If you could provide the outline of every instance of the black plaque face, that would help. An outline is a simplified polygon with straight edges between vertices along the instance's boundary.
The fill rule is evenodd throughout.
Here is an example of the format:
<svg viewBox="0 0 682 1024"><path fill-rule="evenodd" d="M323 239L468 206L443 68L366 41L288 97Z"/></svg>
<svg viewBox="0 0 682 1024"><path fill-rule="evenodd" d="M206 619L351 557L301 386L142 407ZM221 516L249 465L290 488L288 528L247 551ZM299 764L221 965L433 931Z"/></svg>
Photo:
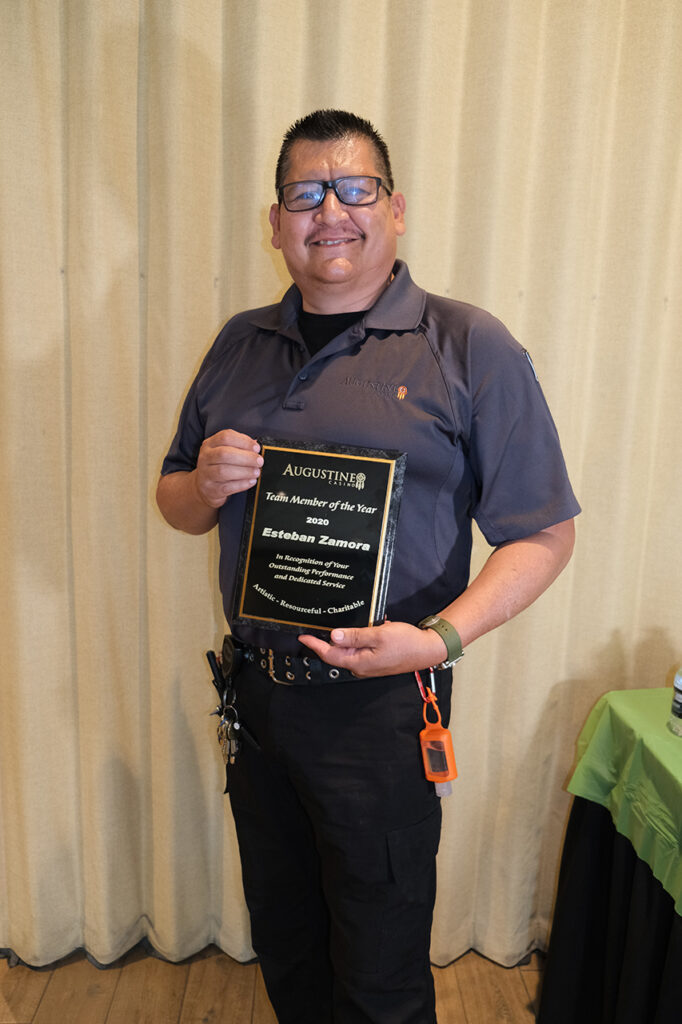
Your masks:
<svg viewBox="0 0 682 1024"><path fill-rule="evenodd" d="M306 444L262 438L260 442L264 462L258 483L249 493L242 540L232 624L248 623L271 629L326 635L333 627L370 626L383 621L397 519L407 456L399 452L316 444Z"/></svg>

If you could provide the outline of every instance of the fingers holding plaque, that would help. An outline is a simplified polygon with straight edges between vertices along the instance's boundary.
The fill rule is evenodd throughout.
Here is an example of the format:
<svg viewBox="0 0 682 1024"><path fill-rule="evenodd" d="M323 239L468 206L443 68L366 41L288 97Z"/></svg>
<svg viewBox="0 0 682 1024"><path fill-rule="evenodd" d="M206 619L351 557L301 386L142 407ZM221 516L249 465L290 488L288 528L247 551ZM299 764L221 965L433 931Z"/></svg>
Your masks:
<svg viewBox="0 0 682 1024"><path fill-rule="evenodd" d="M258 482L249 494L242 539L233 618L233 623L249 623L272 629L327 635L334 627L369 626L383 622L395 534L407 456L398 452L333 445L310 444L262 438L260 442L264 462Z"/></svg>

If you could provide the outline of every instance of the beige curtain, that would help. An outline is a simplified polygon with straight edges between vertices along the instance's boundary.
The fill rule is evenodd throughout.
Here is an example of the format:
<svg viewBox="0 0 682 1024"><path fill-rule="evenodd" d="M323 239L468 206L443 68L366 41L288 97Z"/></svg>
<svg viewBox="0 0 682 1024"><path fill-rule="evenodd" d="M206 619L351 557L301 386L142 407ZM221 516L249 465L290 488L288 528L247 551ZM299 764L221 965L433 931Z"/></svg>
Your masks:
<svg viewBox="0 0 682 1024"><path fill-rule="evenodd" d="M184 537L163 524L152 495L184 392L215 333L230 313L277 299L287 274L269 243L267 217L279 140L292 119L320 105L349 107L375 121L389 141L409 220L401 251L420 285L490 308L531 351L561 434L573 483L584 507L574 561L554 588L518 619L475 644L456 670L453 730L460 777L446 803L432 958L441 965L471 947L507 965L547 940L568 799L564 790L578 731L597 696L611 688L664 686L682 655L680 412L682 369L682 2L661 0L254 0L0 0L0 119L2 570L0 679L0 944L32 964L45 964L83 945L98 961L110 962L145 935L167 958L182 959L213 940L237 959L251 955L235 842L214 736L213 693L203 651L219 642L224 628L216 580L217 539Z"/></svg>

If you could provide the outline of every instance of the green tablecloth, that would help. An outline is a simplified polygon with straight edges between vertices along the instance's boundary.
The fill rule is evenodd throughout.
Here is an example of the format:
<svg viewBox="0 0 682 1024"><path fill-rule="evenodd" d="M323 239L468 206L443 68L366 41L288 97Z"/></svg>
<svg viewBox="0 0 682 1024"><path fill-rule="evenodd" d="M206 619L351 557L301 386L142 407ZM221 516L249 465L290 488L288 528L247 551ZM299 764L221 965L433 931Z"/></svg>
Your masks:
<svg viewBox="0 0 682 1024"><path fill-rule="evenodd" d="M654 875L674 899L676 912L682 915L682 738L671 733L666 726L672 700L672 688L612 691L600 698L590 715L578 739L578 763L568 787L571 793L601 804L610 811L616 829L630 840L639 857L649 865Z"/></svg>

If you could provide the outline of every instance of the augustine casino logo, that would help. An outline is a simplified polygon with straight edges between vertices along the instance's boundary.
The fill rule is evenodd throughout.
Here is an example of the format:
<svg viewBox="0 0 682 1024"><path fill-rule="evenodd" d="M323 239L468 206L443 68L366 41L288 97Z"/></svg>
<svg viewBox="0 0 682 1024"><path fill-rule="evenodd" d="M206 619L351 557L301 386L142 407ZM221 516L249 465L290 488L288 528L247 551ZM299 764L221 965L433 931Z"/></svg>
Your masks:
<svg viewBox="0 0 682 1024"><path fill-rule="evenodd" d="M344 381L344 385L369 390L388 398L393 398L401 401L406 398L409 389L404 385L397 385L379 381L365 380L352 376L347 376Z"/></svg>

